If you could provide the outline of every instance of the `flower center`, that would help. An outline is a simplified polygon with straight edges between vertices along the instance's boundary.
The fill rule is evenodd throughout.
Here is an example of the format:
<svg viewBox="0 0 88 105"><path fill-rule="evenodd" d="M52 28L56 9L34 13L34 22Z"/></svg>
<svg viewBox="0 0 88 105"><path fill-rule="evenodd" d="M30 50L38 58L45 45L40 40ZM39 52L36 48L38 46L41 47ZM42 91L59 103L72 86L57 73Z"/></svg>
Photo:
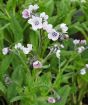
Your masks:
<svg viewBox="0 0 88 105"><path fill-rule="evenodd" d="M39 21L35 21L35 25L39 25Z"/></svg>
<svg viewBox="0 0 88 105"><path fill-rule="evenodd" d="M54 36L57 36L57 34L58 33L54 32L53 31L52 36L56 37Z"/></svg>

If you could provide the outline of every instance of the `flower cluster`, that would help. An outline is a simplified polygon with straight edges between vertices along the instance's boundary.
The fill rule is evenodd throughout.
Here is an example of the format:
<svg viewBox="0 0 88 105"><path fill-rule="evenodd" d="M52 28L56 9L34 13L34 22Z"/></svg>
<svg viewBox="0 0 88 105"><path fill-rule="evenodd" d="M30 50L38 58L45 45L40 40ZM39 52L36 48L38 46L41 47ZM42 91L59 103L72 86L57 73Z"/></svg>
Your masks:
<svg viewBox="0 0 88 105"><path fill-rule="evenodd" d="M80 70L80 74L83 75L85 75L88 69L88 63L87 65L86 63L85 68L83 68Z"/></svg>
<svg viewBox="0 0 88 105"><path fill-rule="evenodd" d="M86 45L87 41L86 43L86 40L80 40L77 39L73 40L74 45Z"/></svg>
<svg viewBox="0 0 88 105"><path fill-rule="evenodd" d="M81 40L75 39L74 41L73 39L73 44L77 47L77 51L79 54L83 52L86 48L85 45L86 47L87 43L86 40Z"/></svg>
<svg viewBox="0 0 88 105"><path fill-rule="evenodd" d="M24 54L29 54L29 53L32 49L32 44L27 44L27 47L22 46L22 44L21 43L17 43L16 45L15 43L15 49L19 49L23 51ZM7 55L9 53L10 49L9 47L6 47L2 49L2 53L3 55Z"/></svg>
<svg viewBox="0 0 88 105"><path fill-rule="evenodd" d="M22 45L23 44L19 43L15 45L15 49L19 49L23 51L24 54L29 54L29 53L32 49L32 44L27 44L27 47L22 46Z"/></svg>
<svg viewBox="0 0 88 105"><path fill-rule="evenodd" d="M29 7L29 8L24 10L22 13L23 18L28 19L28 23L32 25L32 29L36 31L36 30L41 29L45 30L48 34L48 38L53 41L55 41L59 39L61 33L67 33L68 27L67 28L66 24L62 23L60 26L61 32L59 32L53 28L54 27L50 24L49 24L47 20L48 20L48 15L44 12L40 13L40 15L38 15L32 12L35 11L40 7L37 5L32 5L30 6ZM66 36L67 38L67 35Z"/></svg>

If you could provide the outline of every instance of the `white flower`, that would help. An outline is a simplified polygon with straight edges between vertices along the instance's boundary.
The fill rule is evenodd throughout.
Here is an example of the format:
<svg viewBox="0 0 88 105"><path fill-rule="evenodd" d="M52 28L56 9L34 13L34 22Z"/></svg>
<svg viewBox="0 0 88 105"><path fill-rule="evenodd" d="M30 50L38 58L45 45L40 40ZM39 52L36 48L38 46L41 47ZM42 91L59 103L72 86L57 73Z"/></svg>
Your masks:
<svg viewBox="0 0 88 105"><path fill-rule="evenodd" d="M33 30L41 29L42 27L42 18L34 16L33 15L31 20L30 18L28 21L28 23L32 25Z"/></svg>
<svg viewBox="0 0 88 105"><path fill-rule="evenodd" d="M43 23L43 29L47 31L48 33L52 31L53 26L50 24L49 25L47 21Z"/></svg>
<svg viewBox="0 0 88 105"><path fill-rule="evenodd" d="M15 43L15 49L22 49L22 44L21 43L17 43L16 45Z"/></svg>
<svg viewBox="0 0 88 105"><path fill-rule="evenodd" d="M83 75L87 74L86 73L86 69L84 68L80 70L80 74Z"/></svg>
<svg viewBox="0 0 88 105"><path fill-rule="evenodd" d="M86 47L82 46L78 48L78 53L82 53L85 49L85 48Z"/></svg>
<svg viewBox="0 0 88 105"><path fill-rule="evenodd" d="M59 34L56 30L52 29L50 33L48 34L48 38L54 41L58 40L59 36Z"/></svg>
<svg viewBox="0 0 88 105"><path fill-rule="evenodd" d="M40 17L44 19L45 22L48 18L48 14L47 16L45 12L42 12L40 15Z"/></svg>
<svg viewBox="0 0 88 105"><path fill-rule="evenodd" d="M85 46L87 42L85 41L87 40L81 40L80 42L81 44L85 44Z"/></svg>
<svg viewBox="0 0 88 105"><path fill-rule="evenodd" d="M33 68L37 69L38 68L42 68L42 63L41 62L37 60L38 61L33 62Z"/></svg>
<svg viewBox="0 0 88 105"><path fill-rule="evenodd" d="M64 48L64 45L62 44L59 46L62 48Z"/></svg>
<svg viewBox="0 0 88 105"><path fill-rule="evenodd" d="M48 103L55 103L56 101L54 97L49 97L48 99Z"/></svg>
<svg viewBox="0 0 88 105"><path fill-rule="evenodd" d="M30 17L31 12L27 9L25 9L24 11L23 9L22 16L22 17L26 19Z"/></svg>
<svg viewBox="0 0 88 105"><path fill-rule="evenodd" d="M60 23L60 27L63 33L67 33L68 27L67 28L66 24L62 23L61 25Z"/></svg>
<svg viewBox="0 0 88 105"><path fill-rule="evenodd" d="M29 49L30 52L32 49L32 44L27 44L27 48Z"/></svg>
<svg viewBox="0 0 88 105"><path fill-rule="evenodd" d="M28 54L32 49L32 44L27 44L27 47L24 47L23 45L22 50L24 54Z"/></svg>
<svg viewBox="0 0 88 105"><path fill-rule="evenodd" d="M36 4L34 5L30 5L29 8L30 11L35 11L40 7Z"/></svg>
<svg viewBox="0 0 88 105"><path fill-rule="evenodd" d="M56 57L59 58L60 58L60 52L62 52L58 49L56 52Z"/></svg>
<svg viewBox="0 0 88 105"><path fill-rule="evenodd" d="M24 47L23 46L22 50L24 54L28 54L30 51L28 48Z"/></svg>
<svg viewBox="0 0 88 105"><path fill-rule="evenodd" d="M80 40L74 39L76 40L73 40L74 45L75 45L79 44Z"/></svg>
<svg viewBox="0 0 88 105"><path fill-rule="evenodd" d="M88 64L86 64L86 68L88 69Z"/></svg>
<svg viewBox="0 0 88 105"><path fill-rule="evenodd" d="M9 48L7 47L5 48L3 48L2 51L3 55L7 55L9 51Z"/></svg>

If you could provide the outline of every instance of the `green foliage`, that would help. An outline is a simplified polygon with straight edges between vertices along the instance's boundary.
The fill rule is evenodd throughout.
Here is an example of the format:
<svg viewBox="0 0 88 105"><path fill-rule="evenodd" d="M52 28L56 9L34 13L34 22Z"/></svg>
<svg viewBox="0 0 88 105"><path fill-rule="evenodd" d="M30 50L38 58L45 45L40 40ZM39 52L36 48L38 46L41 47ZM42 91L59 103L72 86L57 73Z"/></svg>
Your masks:
<svg viewBox="0 0 88 105"><path fill-rule="evenodd" d="M75 47L72 42L74 38L81 39L86 39L86 40L88 44L88 1L85 3L81 3L80 0L76 0L75 2L71 2L71 0L0 0L0 97L5 97L5 99L8 103L8 105L21 105L51 105L51 104L47 102L49 96L54 97L57 99L59 96L62 98L53 105L81 105L83 97L88 93L88 72L84 75L80 75L80 71L83 67L84 69L85 64L88 64L88 50L85 50L82 54L78 54ZM27 8L30 4L38 4L40 8L39 9L38 14L41 12L46 12L46 14L50 16L48 22L54 26L56 30L59 30L59 26L62 22L67 24L69 29L68 32L70 38L63 41L55 42L50 41L47 37L47 33L42 31L42 30L37 31L33 31L27 21L22 18L22 13L23 9ZM24 46L29 43L31 43L33 47L33 51L29 54L27 56L22 52L14 49L14 44L21 42ZM57 44L62 44L66 47L63 49L61 49L61 58L57 59L54 53L53 54L49 53L49 46L50 48L55 44L59 43ZM32 64L34 60L39 59L44 65L42 69L33 69ZM5 47L9 47L11 52L7 55L3 55L1 50ZM7 78L5 78L5 75L7 75Z"/></svg>

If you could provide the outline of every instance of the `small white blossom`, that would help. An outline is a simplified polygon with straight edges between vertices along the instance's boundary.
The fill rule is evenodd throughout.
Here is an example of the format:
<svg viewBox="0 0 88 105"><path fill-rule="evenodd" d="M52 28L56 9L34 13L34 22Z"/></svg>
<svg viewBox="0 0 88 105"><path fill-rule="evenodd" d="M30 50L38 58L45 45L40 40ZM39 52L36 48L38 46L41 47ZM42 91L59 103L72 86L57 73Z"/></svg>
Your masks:
<svg viewBox="0 0 88 105"><path fill-rule="evenodd" d="M64 45L62 44L59 46L62 48L64 48Z"/></svg>
<svg viewBox="0 0 88 105"><path fill-rule="evenodd" d="M31 52L32 48L32 44L27 44L27 47Z"/></svg>
<svg viewBox="0 0 88 105"><path fill-rule="evenodd" d="M31 20L30 18L28 21L28 23L32 25L33 30L41 29L42 27L42 18L34 16L33 15Z"/></svg>
<svg viewBox="0 0 88 105"><path fill-rule="evenodd" d="M61 29L63 33L67 33L68 27L67 28L66 24L62 23L61 25L60 23L60 29Z"/></svg>
<svg viewBox="0 0 88 105"><path fill-rule="evenodd" d="M42 63L41 62L37 60L38 61L33 62L33 68L37 69L38 68L42 68Z"/></svg>
<svg viewBox="0 0 88 105"><path fill-rule="evenodd" d="M15 49L22 49L22 44L21 43L17 43L16 45L15 43Z"/></svg>
<svg viewBox="0 0 88 105"><path fill-rule="evenodd" d="M58 49L56 52L56 57L59 58L60 58L60 52L62 52Z"/></svg>
<svg viewBox="0 0 88 105"><path fill-rule="evenodd" d="M54 97L49 97L48 99L48 103L55 103L56 101Z"/></svg>
<svg viewBox="0 0 88 105"><path fill-rule="evenodd" d="M50 24L49 25L47 21L43 23L43 29L47 31L48 33L52 31L53 26Z"/></svg>
<svg viewBox="0 0 88 105"><path fill-rule="evenodd" d="M59 36L59 34L56 30L52 29L50 33L48 34L48 38L54 41L58 40Z"/></svg>
<svg viewBox="0 0 88 105"><path fill-rule="evenodd" d="M48 18L48 14L47 16L45 12L42 12L40 15L40 17L44 19L45 22Z"/></svg>
<svg viewBox="0 0 88 105"><path fill-rule="evenodd" d="M80 42L81 44L85 44L85 46L87 42L85 41L87 40L81 40Z"/></svg>
<svg viewBox="0 0 88 105"><path fill-rule="evenodd" d="M29 9L25 9L24 11L23 9L22 16L22 17L26 19L30 17L31 15L31 11L30 13Z"/></svg>
<svg viewBox="0 0 88 105"><path fill-rule="evenodd" d="M3 55L7 55L9 51L9 48L7 47L5 48L3 48L2 51Z"/></svg>
<svg viewBox="0 0 88 105"><path fill-rule="evenodd" d="M83 75L87 74L86 73L86 69L84 68L80 70L80 74Z"/></svg>
<svg viewBox="0 0 88 105"><path fill-rule="evenodd" d="M76 40L73 40L74 45L78 45L80 41L81 40L74 39Z"/></svg>
<svg viewBox="0 0 88 105"><path fill-rule="evenodd" d="M22 50L24 54L28 54L30 51L28 48L24 47L23 46Z"/></svg>
<svg viewBox="0 0 88 105"><path fill-rule="evenodd" d="M78 48L78 53L82 53L85 49L85 48L86 47L82 46Z"/></svg>
<svg viewBox="0 0 88 105"><path fill-rule="evenodd" d="M30 5L29 8L30 11L35 11L40 7L36 4L34 5Z"/></svg>
<svg viewBox="0 0 88 105"><path fill-rule="evenodd" d="M22 50L24 54L29 54L27 53L31 52L32 48L32 44L27 44L27 47L24 47L23 45Z"/></svg>
<svg viewBox="0 0 88 105"><path fill-rule="evenodd" d="M86 64L86 68L88 69L88 64Z"/></svg>

